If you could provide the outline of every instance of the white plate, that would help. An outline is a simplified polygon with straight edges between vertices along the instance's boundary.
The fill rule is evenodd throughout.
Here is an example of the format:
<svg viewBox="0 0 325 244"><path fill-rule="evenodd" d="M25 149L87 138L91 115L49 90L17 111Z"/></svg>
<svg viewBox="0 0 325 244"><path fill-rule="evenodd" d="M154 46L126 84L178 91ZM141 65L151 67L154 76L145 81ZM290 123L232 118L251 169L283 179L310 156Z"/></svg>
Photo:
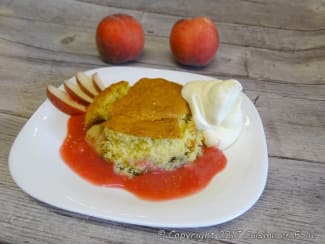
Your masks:
<svg viewBox="0 0 325 244"><path fill-rule="evenodd" d="M263 127L258 112L248 97L243 95L243 107L245 118L245 125L241 135L234 145L225 151L228 161L225 169L214 178L204 190L194 195L184 198L175 200L156 202L141 200L126 191L119 189L95 186L82 179L65 164L60 157L59 150L66 134L68 116L59 111L47 99L37 110L23 128L17 137L11 149L9 157L9 166L11 175L20 188L33 197L50 205L70 211L109 220L148 226L161 227L199 227L219 224L230 220L242 214L254 205L262 193L266 183L268 167L267 147ZM132 83L143 77L155 78L160 77L182 83L192 80L204 80L211 79L211 77L190 73L156 69L128 67L111 67L87 71L87 75L98 71L107 84L124 79Z"/></svg>

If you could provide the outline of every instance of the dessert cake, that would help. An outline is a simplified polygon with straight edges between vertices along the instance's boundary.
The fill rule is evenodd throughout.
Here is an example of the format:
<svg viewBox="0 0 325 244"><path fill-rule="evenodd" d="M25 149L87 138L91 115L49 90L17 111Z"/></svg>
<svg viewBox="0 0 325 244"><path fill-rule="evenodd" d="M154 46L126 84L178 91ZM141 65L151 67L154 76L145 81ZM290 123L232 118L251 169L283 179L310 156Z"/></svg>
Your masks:
<svg viewBox="0 0 325 244"><path fill-rule="evenodd" d="M113 84L95 97L94 101L88 108L85 117L85 124L87 129L86 140L105 160L112 162L117 173L124 174L130 176L138 175L152 169L172 170L177 168L186 163L194 161L202 151L202 143L203 137L201 133L197 130L187 103L183 98L181 94L182 85L160 78L142 78L130 87L128 83L123 81Z"/></svg>

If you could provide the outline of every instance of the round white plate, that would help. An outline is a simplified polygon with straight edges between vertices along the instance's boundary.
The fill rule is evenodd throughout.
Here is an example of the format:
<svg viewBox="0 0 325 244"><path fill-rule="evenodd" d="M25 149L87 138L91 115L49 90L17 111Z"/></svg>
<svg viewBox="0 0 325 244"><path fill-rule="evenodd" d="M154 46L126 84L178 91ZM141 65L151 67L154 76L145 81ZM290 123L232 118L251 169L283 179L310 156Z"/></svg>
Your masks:
<svg viewBox="0 0 325 244"><path fill-rule="evenodd" d="M242 214L254 205L262 193L266 183L268 167L267 147L263 128L259 114L253 104L246 95L243 95L243 109L245 117L245 125L239 139L228 149L224 152L228 160L226 167L221 173L217 174L207 187L202 191L191 196L175 200L156 202L141 200L125 190L112 188L95 186L82 179L67 166L62 160L59 153L59 149L66 135L68 116L59 111L47 100L39 107L20 132L12 146L9 158L9 167L11 175L19 187L34 198L59 208L78 213L109 220L141 225L159 227L199 227L219 224L230 220ZM214 78L191 73L156 69L129 67L110 67L87 71L87 75L98 71L106 85L121 80L125 80L133 83L142 77L155 78L159 77L167 79L183 84L192 80L206 80Z"/></svg>

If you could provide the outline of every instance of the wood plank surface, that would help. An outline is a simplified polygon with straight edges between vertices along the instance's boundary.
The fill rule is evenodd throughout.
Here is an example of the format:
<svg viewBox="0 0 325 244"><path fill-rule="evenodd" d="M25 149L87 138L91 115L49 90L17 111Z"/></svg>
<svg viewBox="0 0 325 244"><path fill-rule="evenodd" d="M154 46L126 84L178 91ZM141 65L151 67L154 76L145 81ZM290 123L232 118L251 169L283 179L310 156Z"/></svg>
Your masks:
<svg viewBox="0 0 325 244"><path fill-rule="evenodd" d="M135 1L85 0L74 1L64 0L0 0L0 211L0 243L212 243L325 243L325 34L325 0L270 1L256 0L200 0L168 0L164 1L142 0ZM133 15L142 23L146 37L145 48L142 57L126 66L149 67L186 71L204 74L220 78L235 78L241 81L245 92L255 105L261 116L267 140L269 159L269 169L267 185L260 199L249 211L237 218L224 224L204 228L182 229L163 229L139 226L98 219L61 210L40 202L21 191L11 178L8 166L8 157L12 143L25 123L46 98L45 89L48 84L59 86L63 80L72 77L76 72L110 65L101 61L96 50L94 35L98 23L102 17L119 12ZM220 47L214 61L202 69L193 69L176 64L169 49L169 35L171 27L179 18L203 15L211 17L217 24L220 37ZM185 240L176 239L175 233L190 233L206 234L206 238L201 240L199 236ZM223 234L230 232L238 234L232 238Z"/></svg>
<svg viewBox="0 0 325 244"><path fill-rule="evenodd" d="M185 16L192 16L207 15L219 22L236 23L241 23L249 25L256 25L268 27L272 27L282 29L309 30L324 30L325 15L324 14L325 10L323 1L312 0L308 1L301 0L291 1L285 1L277 0L267 1L259 0L255 1L245 0L223 0L219 1L201 0L202 1L189 0L185 1L181 0L169 0L158 3L153 0L130 1L126 0L117 1L111 0L96 0L94 1L83 0L79 1L106 6L142 10L146 12L156 12L168 15Z"/></svg>

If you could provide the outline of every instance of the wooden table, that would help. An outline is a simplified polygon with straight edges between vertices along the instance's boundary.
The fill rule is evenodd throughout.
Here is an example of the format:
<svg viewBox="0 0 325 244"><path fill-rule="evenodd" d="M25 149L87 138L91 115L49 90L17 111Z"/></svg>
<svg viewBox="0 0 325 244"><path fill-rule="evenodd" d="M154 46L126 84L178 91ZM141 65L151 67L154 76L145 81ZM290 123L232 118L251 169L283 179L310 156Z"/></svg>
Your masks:
<svg viewBox="0 0 325 244"><path fill-rule="evenodd" d="M57 209L35 200L18 188L12 179L8 170L8 155L13 142L21 128L46 98L45 89L48 84L60 85L64 79L74 76L75 72L109 65L99 59L94 40L95 28L103 16L119 12L130 14L137 18L143 25L146 37L144 53L138 61L126 65L190 71L221 78L236 78L242 82L245 92L254 103L262 118L267 139L269 158L269 171L267 184L264 193L254 207L238 218L221 225L195 229L175 230L181 233L212 233L219 234L235 231L241 231L240 235L233 239L222 238L207 239L203 242L240 243L270 243L272 238L278 243L325 243L325 51L325 4L324 0L266 1L259 0L253 1L240 0L222 1L207 0L127 1L91 0L70 1L66 0L45 1L29 0L0 0L0 129L0 242L15 243L178 243L179 239L158 236L159 229L106 221ZM221 43L217 56L211 64L201 69L191 69L175 64L170 52L168 38L171 27L175 21L185 16L205 15L211 17L218 25ZM202 242L192 237L188 243ZM255 237L248 237L246 233L256 233Z"/></svg>

